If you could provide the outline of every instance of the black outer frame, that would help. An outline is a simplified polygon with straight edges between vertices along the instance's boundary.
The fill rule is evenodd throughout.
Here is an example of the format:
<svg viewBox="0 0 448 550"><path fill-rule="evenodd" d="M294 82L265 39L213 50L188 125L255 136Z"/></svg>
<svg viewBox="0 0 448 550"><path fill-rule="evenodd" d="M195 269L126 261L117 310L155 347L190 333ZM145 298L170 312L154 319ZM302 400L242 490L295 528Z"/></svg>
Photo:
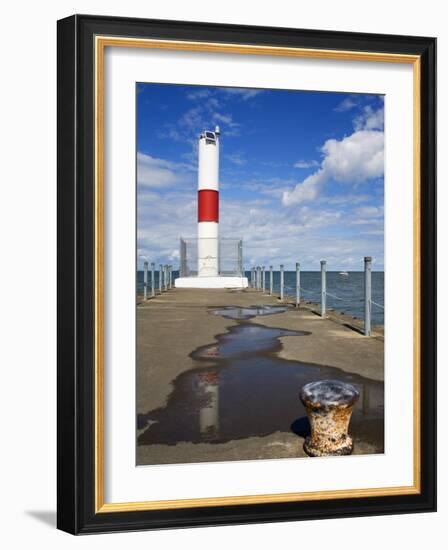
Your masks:
<svg viewBox="0 0 448 550"><path fill-rule="evenodd" d="M79 15L58 21L58 171L58 388L57 410L58 456L57 527L72 534L299 520L436 511L436 207L436 38L292 29ZM319 501L237 505L170 510L100 513L95 515L94 508L94 199L94 35L199 41L420 55L421 59L421 430L421 494L415 495L337 499Z"/></svg>

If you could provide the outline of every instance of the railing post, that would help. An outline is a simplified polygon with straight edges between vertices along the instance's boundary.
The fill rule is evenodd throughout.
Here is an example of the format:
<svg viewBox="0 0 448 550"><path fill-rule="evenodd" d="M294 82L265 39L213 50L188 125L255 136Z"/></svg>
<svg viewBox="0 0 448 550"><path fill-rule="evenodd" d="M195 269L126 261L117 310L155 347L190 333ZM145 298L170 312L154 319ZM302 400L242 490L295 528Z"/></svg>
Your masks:
<svg viewBox="0 0 448 550"><path fill-rule="evenodd" d="M257 290L260 290L261 286L261 267L259 266L257 266Z"/></svg>
<svg viewBox="0 0 448 550"><path fill-rule="evenodd" d="M283 301L284 297L284 266L282 265L280 265L280 300Z"/></svg>
<svg viewBox="0 0 448 550"><path fill-rule="evenodd" d="M155 263L151 263L151 294L154 298L155 294Z"/></svg>
<svg viewBox="0 0 448 550"><path fill-rule="evenodd" d="M172 287L172 267L170 264L168 267L168 281L169 289L173 288Z"/></svg>
<svg viewBox="0 0 448 550"><path fill-rule="evenodd" d="M365 336L371 336L371 272L371 267L372 257L364 257L364 275L365 297L364 324L364 332Z"/></svg>
<svg viewBox="0 0 448 550"><path fill-rule="evenodd" d="M144 261L144 279L143 283L144 291L144 301L148 300L147 299L147 295L148 277L148 262L146 261Z"/></svg>
<svg viewBox="0 0 448 550"><path fill-rule="evenodd" d="M242 242L241 239L238 243L238 264L240 278L244 276L243 267L243 263L242 246Z"/></svg>
<svg viewBox="0 0 448 550"><path fill-rule="evenodd" d="M180 273L179 274L180 277L185 277L186 275L185 262L185 244L184 240L180 237L180 254L179 269Z"/></svg>
<svg viewBox="0 0 448 550"><path fill-rule="evenodd" d="M161 295L163 291L163 265L161 264L159 264L159 291Z"/></svg>
<svg viewBox="0 0 448 550"><path fill-rule="evenodd" d="M168 266L166 263L164 266L164 290L167 291L168 289Z"/></svg>
<svg viewBox="0 0 448 550"><path fill-rule="evenodd" d="M321 260L321 312L321 317L324 317L326 313L326 262L325 260Z"/></svg>
<svg viewBox="0 0 448 550"><path fill-rule="evenodd" d="M262 288L263 294L265 291L265 266L262 266Z"/></svg>
<svg viewBox="0 0 448 550"><path fill-rule="evenodd" d="M273 291L273 268L272 264L269 268L269 281L270 279L269 286L270 290L269 291L269 295L273 296L272 295Z"/></svg>
<svg viewBox="0 0 448 550"><path fill-rule="evenodd" d="M296 264L296 307L299 307L300 303L300 297L301 299L300 292L300 264L298 261Z"/></svg>

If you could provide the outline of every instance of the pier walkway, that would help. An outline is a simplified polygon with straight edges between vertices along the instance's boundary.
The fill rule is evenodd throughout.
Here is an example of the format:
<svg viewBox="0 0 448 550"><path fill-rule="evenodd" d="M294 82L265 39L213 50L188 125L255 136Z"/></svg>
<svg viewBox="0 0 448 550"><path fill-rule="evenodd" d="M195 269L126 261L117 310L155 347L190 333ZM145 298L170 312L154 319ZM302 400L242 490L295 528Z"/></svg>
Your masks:
<svg viewBox="0 0 448 550"><path fill-rule="evenodd" d="M245 307L282 305L278 298L252 289L233 290L173 289L137 305L137 413L139 418L145 419L149 411L162 411L173 393L175 379L193 369L198 369L198 360L190 355L199 348L213 344L218 336L226 333L238 324L237 320L213 314L213 309L227 306ZM335 367L355 376L370 380L375 384L380 384L384 379L384 343L382 337L365 337L345 324L343 316L329 314L330 318L322 318L315 312L312 304L305 304L297 309L293 306L280 313L253 317L245 322L288 331L303 331L308 334L303 337L280 337L281 347L270 353L287 360L327 367ZM301 439L295 434L280 431L260 437L252 437L219 443L182 441L171 445L157 444L153 445L137 444L137 464L192 462L254 458L275 458L304 456L301 446ZM368 443L358 441L354 453L375 452ZM138 431L138 437L149 427L143 422ZM297 387L297 403L299 408L299 387Z"/></svg>

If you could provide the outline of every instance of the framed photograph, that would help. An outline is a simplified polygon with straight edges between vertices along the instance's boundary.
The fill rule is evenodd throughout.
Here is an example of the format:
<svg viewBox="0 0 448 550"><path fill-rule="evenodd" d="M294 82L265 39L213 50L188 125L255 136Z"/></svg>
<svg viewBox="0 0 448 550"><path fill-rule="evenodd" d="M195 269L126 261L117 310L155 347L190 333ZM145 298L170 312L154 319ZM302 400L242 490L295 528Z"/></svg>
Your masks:
<svg viewBox="0 0 448 550"><path fill-rule="evenodd" d="M58 527L72 534L435 511L436 505L436 421L435 73L436 40L431 38L74 15L58 22Z"/></svg>

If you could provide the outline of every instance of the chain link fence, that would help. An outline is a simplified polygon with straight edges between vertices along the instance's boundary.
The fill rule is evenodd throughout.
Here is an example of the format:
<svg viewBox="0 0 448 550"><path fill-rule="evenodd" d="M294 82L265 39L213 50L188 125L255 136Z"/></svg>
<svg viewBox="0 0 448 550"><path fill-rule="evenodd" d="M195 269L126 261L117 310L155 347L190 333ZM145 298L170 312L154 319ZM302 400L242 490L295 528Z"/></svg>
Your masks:
<svg viewBox="0 0 448 550"><path fill-rule="evenodd" d="M243 266L242 239L223 238L219 240L218 267L219 276L243 276ZM190 277L198 275L198 238L180 238L180 277Z"/></svg>

